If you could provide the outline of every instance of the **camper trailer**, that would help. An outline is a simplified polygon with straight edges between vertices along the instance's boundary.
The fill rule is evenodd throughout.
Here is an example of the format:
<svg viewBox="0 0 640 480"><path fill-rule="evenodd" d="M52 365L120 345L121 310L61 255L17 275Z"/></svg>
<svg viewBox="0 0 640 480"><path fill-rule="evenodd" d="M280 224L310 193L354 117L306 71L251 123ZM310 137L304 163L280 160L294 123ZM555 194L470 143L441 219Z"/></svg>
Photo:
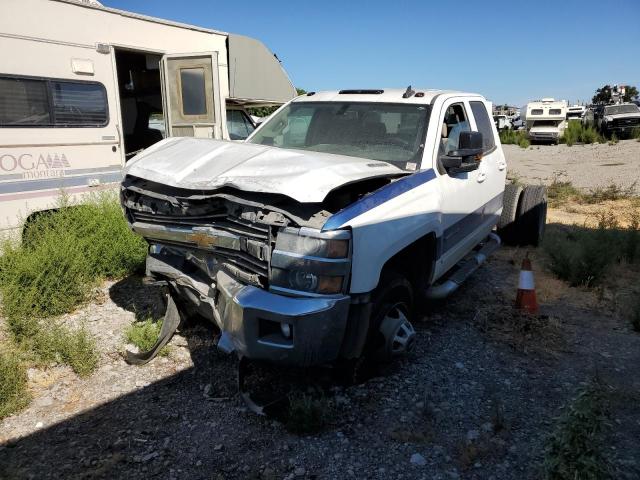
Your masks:
<svg viewBox="0 0 640 480"><path fill-rule="evenodd" d="M581 122L582 122L586 112L586 107L582 105L574 105L567 108L567 121L575 120Z"/></svg>
<svg viewBox="0 0 640 480"><path fill-rule="evenodd" d="M552 98L542 98L544 99L531 102L527 104L525 123L528 136L533 141L558 143L560 138L563 134L567 124L567 101L557 101Z"/></svg>
<svg viewBox="0 0 640 480"><path fill-rule="evenodd" d="M14 229L36 212L54 208L61 189L72 197L117 185L121 178L121 168L133 155L167 136L181 136L235 140L247 137L256 126L244 107L279 105L295 97L296 91L277 58L260 42L251 38L173 22L104 7L95 1L52 0L1 0L0 5L0 231Z"/></svg>

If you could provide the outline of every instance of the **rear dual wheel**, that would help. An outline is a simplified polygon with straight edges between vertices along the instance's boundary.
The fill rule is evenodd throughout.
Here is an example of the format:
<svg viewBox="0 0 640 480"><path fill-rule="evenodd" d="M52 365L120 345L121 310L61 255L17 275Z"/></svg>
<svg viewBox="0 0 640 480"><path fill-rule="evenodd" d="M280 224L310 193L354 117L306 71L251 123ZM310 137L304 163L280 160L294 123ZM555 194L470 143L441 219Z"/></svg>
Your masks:
<svg viewBox="0 0 640 480"><path fill-rule="evenodd" d="M529 185L525 186L515 185L507 185L504 192L503 201L503 211L498 224L498 232L504 243L511 245L527 246L526 245L538 246L542 241L545 229L547 212L547 204L546 187L539 185Z"/></svg>

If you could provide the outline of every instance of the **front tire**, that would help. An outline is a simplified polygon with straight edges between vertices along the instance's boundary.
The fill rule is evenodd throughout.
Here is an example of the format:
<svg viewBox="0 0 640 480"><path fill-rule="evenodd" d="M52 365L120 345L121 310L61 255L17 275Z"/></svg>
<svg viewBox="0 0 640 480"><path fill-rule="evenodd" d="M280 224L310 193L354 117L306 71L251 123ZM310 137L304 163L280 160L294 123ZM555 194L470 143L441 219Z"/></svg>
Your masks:
<svg viewBox="0 0 640 480"><path fill-rule="evenodd" d="M413 315L413 290L411 284L403 275L393 272L382 276L379 286L374 292L369 336L364 355L379 362L388 362L407 353L413 348L415 341L415 331L411 323Z"/></svg>

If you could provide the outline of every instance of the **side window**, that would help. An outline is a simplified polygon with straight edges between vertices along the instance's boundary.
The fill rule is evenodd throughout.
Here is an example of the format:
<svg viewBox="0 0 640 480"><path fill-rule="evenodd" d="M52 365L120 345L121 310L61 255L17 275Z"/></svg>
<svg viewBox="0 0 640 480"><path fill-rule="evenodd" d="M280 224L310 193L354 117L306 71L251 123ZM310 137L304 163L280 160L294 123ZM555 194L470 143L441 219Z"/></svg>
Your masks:
<svg viewBox="0 0 640 480"><path fill-rule="evenodd" d="M47 126L51 124L51 118L48 100L47 85L46 81L36 79L8 78L0 78L0 126Z"/></svg>
<svg viewBox="0 0 640 480"><path fill-rule="evenodd" d="M444 153L445 155L452 151L457 150L458 148L459 137L461 132L471 130L466 111L464 105L461 103L456 103L449 106L446 112L442 128L442 139L444 146Z"/></svg>
<svg viewBox="0 0 640 480"><path fill-rule="evenodd" d="M108 105L106 91L103 85L95 82L85 82L15 77L0 77L0 127L101 127L108 124Z"/></svg>
<svg viewBox="0 0 640 480"><path fill-rule="evenodd" d="M229 109L226 111L227 115L227 127L229 134L230 140L242 140L247 138L253 131L255 129L253 125L246 116L244 112L240 110L235 110Z"/></svg>
<svg viewBox="0 0 640 480"><path fill-rule="evenodd" d="M50 81L52 94L55 126L99 126L106 125L108 118L106 93L103 86L95 83L83 83L56 81Z"/></svg>
<svg viewBox="0 0 640 480"><path fill-rule="evenodd" d="M491 123L484 103L479 101L471 101L470 106L479 132L482 133L483 139L483 149L485 153L495 147L495 140L493 130L491 127Z"/></svg>

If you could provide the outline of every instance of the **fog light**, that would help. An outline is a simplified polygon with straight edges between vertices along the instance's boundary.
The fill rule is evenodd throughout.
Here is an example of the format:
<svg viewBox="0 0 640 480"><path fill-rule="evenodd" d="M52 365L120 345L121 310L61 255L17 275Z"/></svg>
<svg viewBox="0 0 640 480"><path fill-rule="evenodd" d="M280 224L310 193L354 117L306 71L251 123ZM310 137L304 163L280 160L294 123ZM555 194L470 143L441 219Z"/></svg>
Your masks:
<svg viewBox="0 0 640 480"><path fill-rule="evenodd" d="M282 334L285 338L290 339L291 337L291 325L287 323L281 323L280 325Z"/></svg>

